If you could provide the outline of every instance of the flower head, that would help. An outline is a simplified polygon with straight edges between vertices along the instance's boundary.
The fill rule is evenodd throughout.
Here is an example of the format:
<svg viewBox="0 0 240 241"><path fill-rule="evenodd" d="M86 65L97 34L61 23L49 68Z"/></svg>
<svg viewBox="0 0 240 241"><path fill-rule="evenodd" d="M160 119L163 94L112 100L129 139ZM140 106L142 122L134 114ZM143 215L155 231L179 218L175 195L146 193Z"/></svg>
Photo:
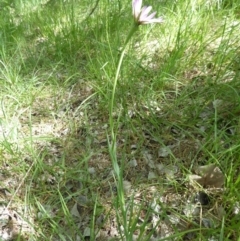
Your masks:
<svg viewBox="0 0 240 241"><path fill-rule="evenodd" d="M142 0L132 0L132 6L133 14L135 21L138 25L144 24L157 23L162 23L163 21L162 17L156 18L154 18L156 14L156 12L154 12L149 15L148 15L152 9L152 7L150 6L144 6L142 9Z"/></svg>

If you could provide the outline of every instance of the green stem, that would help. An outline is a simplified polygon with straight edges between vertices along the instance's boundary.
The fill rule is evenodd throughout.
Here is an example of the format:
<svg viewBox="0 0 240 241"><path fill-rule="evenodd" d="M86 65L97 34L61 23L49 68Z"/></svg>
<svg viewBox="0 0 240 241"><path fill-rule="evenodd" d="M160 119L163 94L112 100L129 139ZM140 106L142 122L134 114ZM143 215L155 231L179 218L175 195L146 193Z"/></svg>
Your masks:
<svg viewBox="0 0 240 241"><path fill-rule="evenodd" d="M113 84L112 94L111 98L109 118L111 135L110 144L110 153L113 166L117 179L118 183L118 199L120 206L121 212L123 216L124 230L124 234L126 238L130 241L132 238L128 239L129 235L129 231L128 229L126 209L125 204L123 188L123 177L122 170L120 170L117 160L117 150L116 145L117 131L117 127L115 131L114 125L113 112L115 100L116 89L119 76L126 48L131 38L138 28L138 26L134 21L134 24L129 33L122 49L117 68L116 73Z"/></svg>
<svg viewBox="0 0 240 241"><path fill-rule="evenodd" d="M110 116L109 116L111 135L112 147L112 151L116 153L115 145L116 143L116 134L114 131L113 116L113 112L115 97L116 89L121 67L127 46L129 41L133 35L137 30L138 29L138 25L134 22L133 26L130 31L124 44L119 60L117 68L116 73L113 84L112 94L110 106ZM116 161L115 159L114 161Z"/></svg>

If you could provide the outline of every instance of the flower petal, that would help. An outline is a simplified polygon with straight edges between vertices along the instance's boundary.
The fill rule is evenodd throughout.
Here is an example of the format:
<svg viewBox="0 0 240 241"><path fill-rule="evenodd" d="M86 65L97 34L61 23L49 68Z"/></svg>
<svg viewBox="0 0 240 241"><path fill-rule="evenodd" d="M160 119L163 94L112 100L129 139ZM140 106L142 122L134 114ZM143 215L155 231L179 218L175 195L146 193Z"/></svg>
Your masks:
<svg viewBox="0 0 240 241"><path fill-rule="evenodd" d="M132 5L133 15L136 20L138 18L141 11L142 1L143 0L134 0L132 1Z"/></svg>
<svg viewBox="0 0 240 241"><path fill-rule="evenodd" d="M140 24L146 24L159 23L163 23L164 21L161 17L160 18L156 18L147 20L140 22Z"/></svg>
<svg viewBox="0 0 240 241"><path fill-rule="evenodd" d="M158 18L154 18L156 14L156 12L149 14L151 12L152 8L152 6L146 6L142 7L142 0L132 0L132 8L133 16L135 20L135 21L138 25L142 24L157 23L162 23L163 21L164 20L160 17Z"/></svg>
<svg viewBox="0 0 240 241"><path fill-rule="evenodd" d="M144 7L141 12L141 18L143 18L147 17L148 13L152 10L152 6L147 6L149 7Z"/></svg>
<svg viewBox="0 0 240 241"><path fill-rule="evenodd" d="M155 16L157 12L154 12L152 13L146 17L149 19L153 19Z"/></svg>
<svg viewBox="0 0 240 241"><path fill-rule="evenodd" d="M162 17L158 17L160 18L151 19L150 22L153 23L163 23L164 21Z"/></svg>
<svg viewBox="0 0 240 241"><path fill-rule="evenodd" d="M156 12L154 12L148 16L147 16L142 20L144 21L148 21L154 18L156 14Z"/></svg>

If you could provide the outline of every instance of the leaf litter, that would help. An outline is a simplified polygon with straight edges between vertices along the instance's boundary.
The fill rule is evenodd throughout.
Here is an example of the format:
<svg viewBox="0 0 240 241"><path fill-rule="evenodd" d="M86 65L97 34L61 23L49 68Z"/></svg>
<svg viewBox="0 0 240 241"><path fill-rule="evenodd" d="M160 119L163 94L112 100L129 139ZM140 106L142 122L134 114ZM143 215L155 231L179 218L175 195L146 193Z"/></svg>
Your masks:
<svg viewBox="0 0 240 241"><path fill-rule="evenodd" d="M192 158L198 158L202 163L202 153L199 149L202 139L192 139L181 133L176 127L170 128L168 124L162 126L162 135L164 144L159 144L151 133L151 127L144 118L137 130L147 138L143 142L130 130L119 129L119 140L124 140L127 132L128 142L118 142L119 154L121 149L130 147L125 157L126 167L124 175L124 187L127 209L132 211L128 214L128 221L135 223L133 236L136 241L140 237L155 240L169 237L177 232L184 232L200 226L207 228L213 228L221 223L221 219L227 211L223 206L215 204L219 200L218 196L225 192L224 188L225 176L217 164L195 165L192 169ZM94 234L96 240L110 240L114 238L119 239L122 231L117 218L114 201L117 191L110 159L109 158L106 137L107 121L104 113L96 112L99 108L95 98L94 103L90 101L83 111L80 104L92 94L91 88L87 87L83 95L79 97L79 85L70 93L59 93L62 97L54 97L62 100L60 109L52 104L47 111L45 102L39 98L33 107L32 134L34 147L43 155L44 166L42 171L41 178L38 183L33 180L33 187L40 190L43 182L50 190L60 188L63 196L68 200L66 204L79 231L73 232L64 226L68 223L62 218L63 229L67 233L71 231L72 239L83 240ZM26 222L16 214L17 206L24 206L16 200L6 209L2 208L2 228L1 239L10 240L19 235L20 231L16 227L27 227L24 236L26 240L30 240L30 236L34 233L34 221ZM56 217L59 209L48 204L49 197L46 196L39 201L39 209L35 223L43 219L46 214L52 218ZM19 131L26 137L30 136L27 118L28 110L21 115ZM9 182L4 181L7 175L2 173L1 183L5 183L4 188L9 189L11 194L18 184L12 184L16 179L11 175ZM90 148L91 152L87 159L86 173L72 171L80 168L79 162ZM61 169L58 163L61 158L61 153L65 153L68 169ZM18 194L18 200L24 200L24 185ZM239 215L239 205L236 201L233 211L234 215ZM92 230L91 222L95 206L95 229ZM191 173L186 180L186 173L182 172L182 164ZM188 240L194 237L194 233L187 233L183 239ZM140 118L136 109L130 118ZM34 215L29 216L20 211L28 220L33 220ZM26 167L31 161L31 157L25 157ZM10 174L12 169L10 164L4 171ZM182 188L176 191L176 182L181 183ZM75 174L71 177L65 174L70 170ZM143 222L146 226L144 232L140 231ZM156 107L156 115L163 109ZM221 105L221 101L214 103L214 106ZM202 117L204 121L212 115ZM72 127L67 121L71 117ZM8 202L4 196L5 208ZM85 181L80 183L75 178ZM48 99L47 103L55 103ZM86 182L92 182L89 187ZM79 176L74 176L77 172Z"/></svg>

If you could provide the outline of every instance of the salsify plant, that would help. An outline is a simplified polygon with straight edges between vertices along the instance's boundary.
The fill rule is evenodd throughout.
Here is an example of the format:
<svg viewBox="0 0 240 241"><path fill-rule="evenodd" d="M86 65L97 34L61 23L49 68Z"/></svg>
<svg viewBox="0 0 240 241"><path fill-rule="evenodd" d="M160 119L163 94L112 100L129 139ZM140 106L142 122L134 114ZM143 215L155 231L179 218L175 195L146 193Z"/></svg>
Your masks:
<svg viewBox="0 0 240 241"><path fill-rule="evenodd" d="M134 20L133 25L127 37L121 52L117 68L113 85L112 98L111 97L110 112L110 123L111 135L113 143L115 138L112 138L116 135L114 135L113 120L112 116L115 97L116 88L123 59L125 52L127 46L129 41L133 35L138 29L139 26L144 24L161 23L163 22L163 17L155 18L156 12L154 12L149 15L150 11L152 10L152 6L146 6L142 7L142 0L133 0L132 3L132 9ZM115 171L118 176L119 173L119 169L116 167Z"/></svg>
<svg viewBox="0 0 240 241"><path fill-rule="evenodd" d="M124 220L124 235L127 240L131 240L131 235L128 229L125 206L123 187L123 183L122 174L119 166L117 161L116 144L117 131L115 131L113 117L113 112L115 97L116 89L120 71L124 56L126 48L130 40L134 34L138 29L140 25L146 24L159 23L163 22L163 17L155 18L156 12L150 13L153 7L147 6L142 7L142 0L133 0L132 3L133 24L127 37L121 52L119 59L113 84L112 96L111 98L109 118L110 126L111 138L111 142L109 141L110 154L114 170L118 183L118 200L119 204Z"/></svg>

